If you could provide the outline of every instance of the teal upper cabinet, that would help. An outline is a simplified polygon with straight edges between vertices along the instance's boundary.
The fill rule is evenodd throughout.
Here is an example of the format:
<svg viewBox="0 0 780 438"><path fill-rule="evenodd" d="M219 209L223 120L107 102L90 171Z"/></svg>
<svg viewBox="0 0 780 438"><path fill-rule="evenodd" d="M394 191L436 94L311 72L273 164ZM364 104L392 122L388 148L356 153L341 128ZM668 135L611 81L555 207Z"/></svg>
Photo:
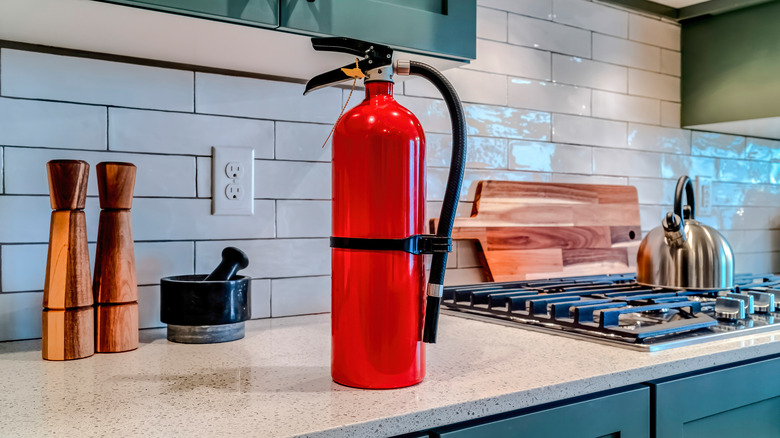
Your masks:
<svg viewBox="0 0 780 438"><path fill-rule="evenodd" d="M418 53L429 54L463 60L476 58L476 0L281 0L281 28L290 32L327 36L342 36L384 44Z"/></svg>
<svg viewBox="0 0 780 438"><path fill-rule="evenodd" d="M141 7L194 16L255 26L277 28L279 23L279 0L103 0L108 2Z"/></svg>

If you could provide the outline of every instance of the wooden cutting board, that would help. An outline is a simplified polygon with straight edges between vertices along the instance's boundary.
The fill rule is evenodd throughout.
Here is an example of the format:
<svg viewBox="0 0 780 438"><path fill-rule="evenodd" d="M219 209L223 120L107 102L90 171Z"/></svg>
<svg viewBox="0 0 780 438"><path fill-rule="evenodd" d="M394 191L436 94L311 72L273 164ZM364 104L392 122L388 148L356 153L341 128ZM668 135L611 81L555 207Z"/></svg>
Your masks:
<svg viewBox="0 0 780 438"><path fill-rule="evenodd" d="M636 272L636 254L641 238L641 231L638 199L635 187L624 186L496 181L479 181L471 217L455 219L452 239L472 239L477 241L477 248L487 281L503 281L597 274ZM435 219L430 222L435 231Z"/></svg>

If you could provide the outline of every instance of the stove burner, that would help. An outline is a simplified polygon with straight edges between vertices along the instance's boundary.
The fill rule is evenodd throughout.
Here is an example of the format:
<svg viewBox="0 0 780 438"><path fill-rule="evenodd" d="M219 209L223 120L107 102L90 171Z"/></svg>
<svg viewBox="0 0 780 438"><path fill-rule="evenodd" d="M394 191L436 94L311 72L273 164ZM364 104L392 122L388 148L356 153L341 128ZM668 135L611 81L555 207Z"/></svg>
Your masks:
<svg viewBox="0 0 780 438"><path fill-rule="evenodd" d="M772 274L757 275L745 274L736 276L735 289L722 291L678 290L638 285L633 274L573 277L566 278L445 287L443 302L445 308L465 314L498 319L532 327L540 327L560 333L574 333L621 344L639 346L651 351L676 346L686 339L701 339L758 327L768 327L775 323L775 316L780 316L780 277Z"/></svg>

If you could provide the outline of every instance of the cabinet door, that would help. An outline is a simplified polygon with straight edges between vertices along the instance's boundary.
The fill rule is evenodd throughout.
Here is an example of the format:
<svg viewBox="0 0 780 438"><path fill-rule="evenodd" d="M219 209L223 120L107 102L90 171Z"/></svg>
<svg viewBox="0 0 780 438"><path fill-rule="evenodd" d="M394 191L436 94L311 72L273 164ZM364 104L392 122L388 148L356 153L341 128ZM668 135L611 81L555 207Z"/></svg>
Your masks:
<svg viewBox="0 0 780 438"><path fill-rule="evenodd" d="M780 437L780 357L758 362L681 378L651 382L654 402L656 407L654 420L657 438L682 438L755 437L767 438Z"/></svg>
<svg viewBox="0 0 780 438"><path fill-rule="evenodd" d="M441 55L457 59L476 59L476 0L282 0L280 24L282 29L313 35L348 37L383 44L416 52Z"/></svg>
<svg viewBox="0 0 780 438"><path fill-rule="evenodd" d="M262 27L278 27L279 21L279 0L101 0L109 2L141 7L212 19Z"/></svg>
<svg viewBox="0 0 780 438"><path fill-rule="evenodd" d="M432 437L461 438L475 438L479 437L502 438L506 437L583 438L649 438L650 431L650 395L647 387L637 385L616 394L597 396L549 408L541 407L536 410L526 410L513 414L506 414L503 418L463 423L431 431Z"/></svg>

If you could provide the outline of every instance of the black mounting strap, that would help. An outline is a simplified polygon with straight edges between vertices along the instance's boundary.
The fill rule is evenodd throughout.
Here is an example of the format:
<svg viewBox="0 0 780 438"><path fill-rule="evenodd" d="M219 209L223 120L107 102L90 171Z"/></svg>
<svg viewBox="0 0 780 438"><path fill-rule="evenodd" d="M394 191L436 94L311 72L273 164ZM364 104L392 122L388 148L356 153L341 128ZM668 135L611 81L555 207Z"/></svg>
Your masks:
<svg viewBox="0 0 780 438"><path fill-rule="evenodd" d="M330 247L334 248L364 250L385 250L389 251L393 250L402 251L417 255L422 254L447 253L452 251L452 239L448 237L442 237L434 235L414 235L407 238L399 239L345 238L347 237L330 237Z"/></svg>

